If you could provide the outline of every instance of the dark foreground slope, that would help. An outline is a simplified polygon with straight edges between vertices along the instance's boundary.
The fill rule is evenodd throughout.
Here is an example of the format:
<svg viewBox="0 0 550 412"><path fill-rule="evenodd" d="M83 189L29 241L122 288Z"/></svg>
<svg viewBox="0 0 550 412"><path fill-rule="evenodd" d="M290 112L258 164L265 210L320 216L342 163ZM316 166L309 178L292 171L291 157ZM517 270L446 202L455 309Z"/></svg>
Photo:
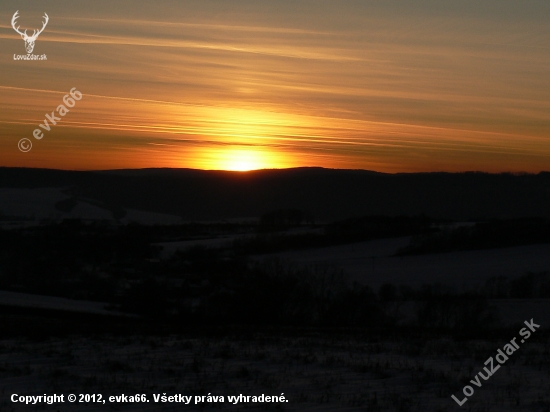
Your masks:
<svg viewBox="0 0 550 412"><path fill-rule="evenodd" d="M0 168L0 188L24 188L57 187L68 188L68 198L72 195L76 199L92 199L110 208L130 208L178 215L190 220L204 220L259 216L269 211L281 209L298 209L310 212L318 220L332 220L365 215L416 215L422 213L435 218L464 219L506 218L539 216L550 217L550 173L546 172L535 175L488 174L484 173L455 173L386 174L356 170L338 170L315 168L305 168L278 170L264 170L244 173L182 169L154 169L107 171L65 171L40 169Z"/></svg>

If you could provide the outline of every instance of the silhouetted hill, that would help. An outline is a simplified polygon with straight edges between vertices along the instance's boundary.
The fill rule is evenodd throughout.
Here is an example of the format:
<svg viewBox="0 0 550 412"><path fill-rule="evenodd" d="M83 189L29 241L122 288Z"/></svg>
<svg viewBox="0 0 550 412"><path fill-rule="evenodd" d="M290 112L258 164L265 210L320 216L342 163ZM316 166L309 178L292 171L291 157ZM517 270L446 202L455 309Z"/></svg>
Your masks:
<svg viewBox="0 0 550 412"><path fill-rule="evenodd" d="M316 219L331 220L368 215L412 215L425 214L431 217L468 220L490 218L550 217L550 173L545 172L534 175L491 174L475 172L461 173L435 173L387 174L358 170L340 170L316 168L305 168L255 171L247 173L182 169L154 169L99 171L65 171L44 169L0 168L0 188L27 188L60 187L69 188L72 195L77 198L93 199L111 208L127 208L179 215L188 220L205 220L259 216L270 211L282 209L297 209L310 212Z"/></svg>

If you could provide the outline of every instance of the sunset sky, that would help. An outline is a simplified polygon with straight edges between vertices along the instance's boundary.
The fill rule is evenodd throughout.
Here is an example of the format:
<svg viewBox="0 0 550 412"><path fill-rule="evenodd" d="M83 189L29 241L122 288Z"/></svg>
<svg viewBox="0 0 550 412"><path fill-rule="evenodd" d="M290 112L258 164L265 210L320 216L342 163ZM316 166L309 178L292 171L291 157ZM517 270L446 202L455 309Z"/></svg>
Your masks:
<svg viewBox="0 0 550 412"><path fill-rule="evenodd" d="M405 1L381 0L272 0L40 1L1 1L0 10L0 165L70 169L104 169L166 167L235 170L313 166L377 170L383 172L454 171L476 170L493 172L550 170L550 2L530 0L427 0ZM49 23L36 42L34 55L47 54L47 61L14 61L14 55L26 54L23 40L11 27L12 16L18 9L20 29L40 29L44 12L49 15ZM62 103L63 96L74 86L85 96L40 140L33 138L33 130ZM32 142L32 150L25 154L18 149L18 140L25 138Z"/></svg>

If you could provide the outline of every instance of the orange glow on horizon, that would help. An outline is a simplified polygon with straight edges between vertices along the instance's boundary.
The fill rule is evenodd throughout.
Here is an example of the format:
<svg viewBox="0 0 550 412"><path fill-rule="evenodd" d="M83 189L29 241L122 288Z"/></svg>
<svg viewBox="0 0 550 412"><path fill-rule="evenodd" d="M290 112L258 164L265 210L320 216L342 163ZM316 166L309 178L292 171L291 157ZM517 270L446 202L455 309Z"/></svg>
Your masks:
<svg viewBox="0 0 550 412"><path fill-rule="evenodd" d="M193 152L193 161L190 167L205 170L220 170L244 172L263 169L277 169L294 167L298 164L292 161L291 157L282 153L243 146L232 146L228 147L213 148L209 147L201 148ZM183 164L188 165L189 161L186 159Z"/></svg>
<svg viewBox="0 0 550 412"><path fill-rule="evenodd" d="M299 166L300 162L295 160L298 153L293 151L286 136L297 133L298 129L309 127L311 119L268 108L201 107L193 109L193 115L189 116L189 110L181 112L174 110L172 116L177 119L181 118L182 126L174 128L186 137L194 133L202 138L194 140L196 144L194 148L187 149L183 158L178 161L180 167L189 167L207 170L247 171L263 169L277 169ZM189 117L200 119L190 127L188 121Z"/></svg>

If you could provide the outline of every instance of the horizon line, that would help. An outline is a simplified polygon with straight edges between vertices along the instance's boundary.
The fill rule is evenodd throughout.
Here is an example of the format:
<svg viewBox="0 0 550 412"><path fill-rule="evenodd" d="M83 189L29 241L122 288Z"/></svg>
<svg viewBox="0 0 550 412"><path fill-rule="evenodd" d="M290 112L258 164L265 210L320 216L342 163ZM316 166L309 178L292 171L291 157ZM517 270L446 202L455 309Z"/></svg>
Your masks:
<svg viewBox="0 0 550 412"><path fill-rule="evenodd" d="M179 171L220 172L234 174L247 174L257 172L282 171L303 170L349 171L370 173L386 175L425 174L474 174L503 175L522 176L529 175L534 176L542 174L550 173L550 170L542 170L537 172L513 171L491 172L476 170L450 171L440 170L416 172L383 172L367 169L332 168L319 166L302 166L283 168L269 168L246 170L242 171L238 170L210 169L167 167L126 168L114 169L71 169L39 167L15 166L0 166L0 170L9 169L36 170L58 171L69 172L112 172L135 171L169 171L167 170Z"/></svg>

